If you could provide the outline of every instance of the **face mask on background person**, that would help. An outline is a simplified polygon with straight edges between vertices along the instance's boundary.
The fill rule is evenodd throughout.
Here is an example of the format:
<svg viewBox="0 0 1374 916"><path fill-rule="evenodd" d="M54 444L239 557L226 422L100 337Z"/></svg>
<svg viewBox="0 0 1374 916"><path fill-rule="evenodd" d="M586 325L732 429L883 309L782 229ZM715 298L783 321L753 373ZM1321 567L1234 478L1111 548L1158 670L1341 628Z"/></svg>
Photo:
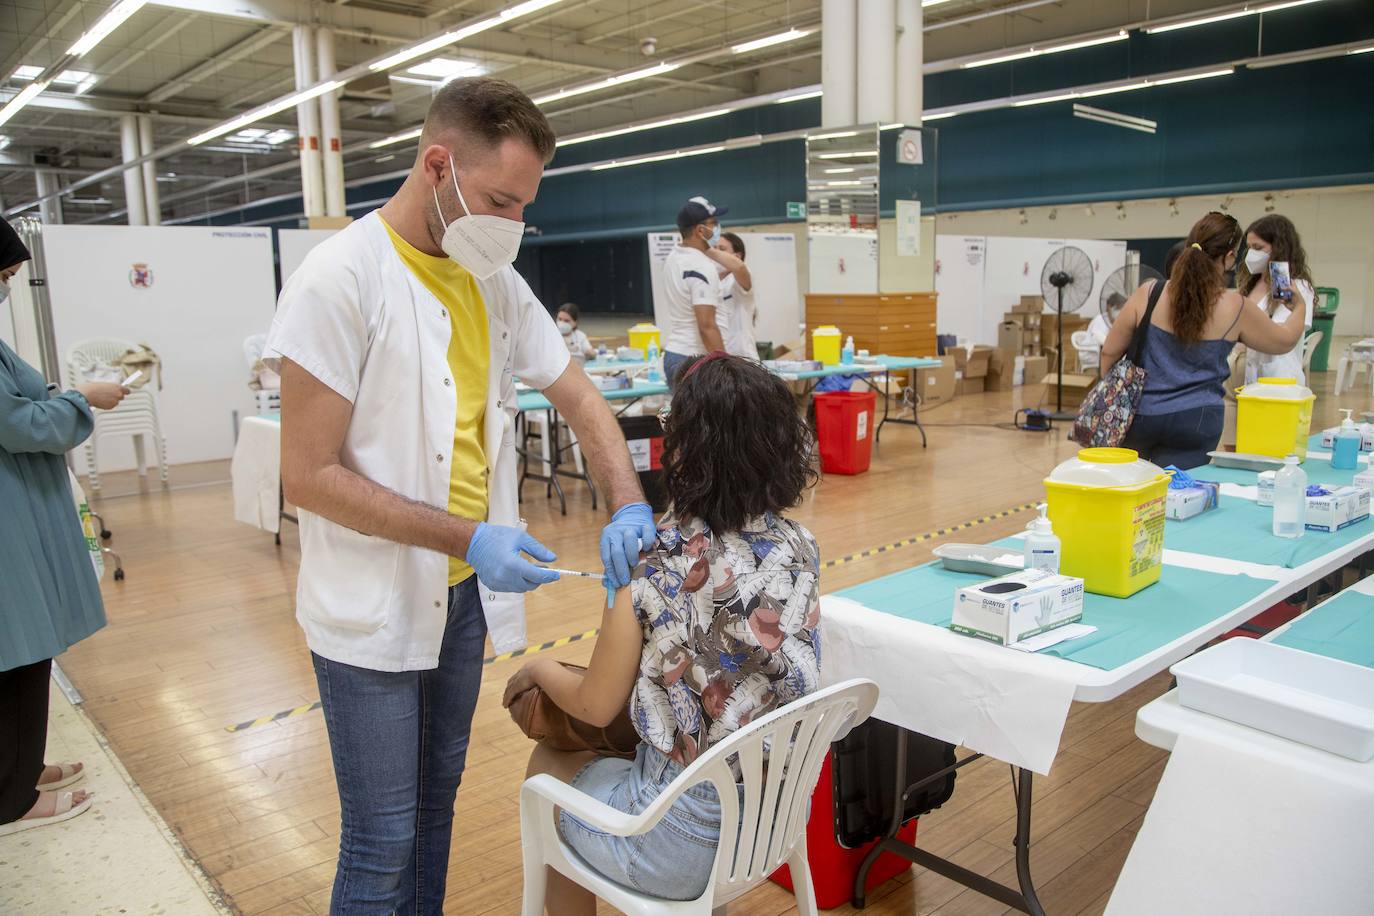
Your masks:
<svg viewBox="0 0 1374 916"><path fill-rule="evenodd" d="M561 334L565 336L569 335L573 332L574 328L570 321L562 320L557 321L557 326Z"/></svg>
<svg viewBox="0 0 1374 916"><path fill-rule="evenodd" d="M480 280L487 279L515 260L524 231L524 223L494 215L471 213L458 184L453 159L450 154L449 161L452 178L464 215L450 222L445 222L436 187L433 191L439 218L445 229L440 245L445 253Z"/></svg>
<svg viewBox="0 0 1374 916"><path fill-rule="evenodd" d="M1258 249L1249 249L1246 254L1245 259L1246 267L1252 275L1258 275L1263 271L1269 262L1270 256L1268 253Z"/></svg>
<svg viewBox="0 0 1374 916"><path fill-rule="evenodd" d="M711 234L707 241L707 246L713 248L721 241L722 230L718 223L711 231Z"/></svg>

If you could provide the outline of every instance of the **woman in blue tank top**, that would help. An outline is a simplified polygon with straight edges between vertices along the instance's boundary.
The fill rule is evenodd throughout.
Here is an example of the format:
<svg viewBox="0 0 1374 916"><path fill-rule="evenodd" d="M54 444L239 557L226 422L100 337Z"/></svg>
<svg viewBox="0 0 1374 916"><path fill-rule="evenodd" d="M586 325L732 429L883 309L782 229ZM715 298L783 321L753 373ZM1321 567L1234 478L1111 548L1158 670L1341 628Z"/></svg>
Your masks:
<svg viewBox="0 0 1374 916"><path fill-rule="evenodd" d="M1124 444L1159 466L1174 465L1186 469L1206 464L1221 435L1224 418L1223 393L1229 373L1227 359L1237 340L1260 353L1275 354L1290 351L1302 336L1307 302L1295 288L1291 315L1279 324L1258 309L1246 308L1239 293L1226 287L1224 276L1235 264L1243 236L1239 223L1229 215L1211 211L1192 227L1185 246L1160 294L1146 333L1141 362L1147 374L1144 392ZM1124 355L1138 326L1144 320L1153 282L1136 290L1113 325L1102 353L1102 370L1104 374Z"/></svg>

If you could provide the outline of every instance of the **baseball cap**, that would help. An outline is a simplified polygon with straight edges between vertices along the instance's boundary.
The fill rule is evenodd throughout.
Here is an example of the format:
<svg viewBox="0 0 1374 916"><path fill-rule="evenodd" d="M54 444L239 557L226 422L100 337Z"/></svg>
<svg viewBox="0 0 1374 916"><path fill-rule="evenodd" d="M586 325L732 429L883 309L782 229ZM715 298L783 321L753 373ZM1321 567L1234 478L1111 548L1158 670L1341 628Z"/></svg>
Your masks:
<svg viewBox="0 0 1374 916"><path fill-rule="evenodd" d="M677 226L684 227L697 225L713 217L720 218L728 213L728 208L715 206L703 196L696 196L688 200L680 210L677 219Z"/></svg>

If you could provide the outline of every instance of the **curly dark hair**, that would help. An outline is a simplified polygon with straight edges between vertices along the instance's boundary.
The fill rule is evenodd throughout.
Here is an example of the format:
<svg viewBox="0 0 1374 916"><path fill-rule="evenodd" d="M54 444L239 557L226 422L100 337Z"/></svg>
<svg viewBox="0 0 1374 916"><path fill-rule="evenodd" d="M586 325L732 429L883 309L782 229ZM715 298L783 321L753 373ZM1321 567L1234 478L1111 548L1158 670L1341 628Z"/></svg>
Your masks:
<svg viewBox="0 0 1374 916"><path fill-rule="evenodd" d="M1200 340L1218 299L1226 289L1222 270L1218 265L1223 264L1227 253L1237 255L1243 238L1239 223L1230 215L1213 211L1196 222L1185 241L1187 246L1175 262L1170 274L1173 334L1183 343L1192 344Z"/></svg>
<svg viewBox="0 0 1374 916"><path fill-rule="evenodd" d="M680 370L666 425L662 461L665 490L678 517L701 519L715 532L740 531L748 520L770 512L779 513L800 503L803 492L819 479L813 460L813 437L786 384L756 362L715 353Z"/></svg>
<svg viewBox="0 0 1374 916"><path fill-rule="evenodd" d="M1290 278L1294 280L1301 279L1311 283L1312 277L1307 262L1307 256L1296 227L1291 220L1279 213L1266 215L1254 221L1246 230L1246 235L1254 234L1272 247L1271 261L1288 261ZM1250 274L1244 258L1244 248L1236 264L1237 286L1242 294L1248 296L1261 279L1260 275Z"/></svg>

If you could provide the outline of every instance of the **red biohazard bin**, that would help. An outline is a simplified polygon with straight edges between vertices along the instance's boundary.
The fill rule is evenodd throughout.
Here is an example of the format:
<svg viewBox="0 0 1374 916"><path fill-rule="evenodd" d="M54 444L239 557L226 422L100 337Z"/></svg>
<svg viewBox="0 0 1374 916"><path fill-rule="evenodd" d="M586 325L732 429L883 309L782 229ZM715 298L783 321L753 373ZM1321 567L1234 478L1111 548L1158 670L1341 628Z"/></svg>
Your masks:
<svg viewBox="0 0 1374 916"><path fill-rule="evenodd" d="M839 846L835 836L831 754L827 753L817 786L813 793L810 816L806 829L807 852L818 908L829 910L851 902L855 880L862 862L876 842L870 842L858 848L848 849ZM884 853L869 871L865 883L866 890L870 890L911 868L911 862L891 853ZM899 829L898 839L910 845L915 845L917 821L914 817ZM770 876L771 880L790 891L793 887L789 868L784 866Z"/></svg>
<svg viewBox="0 0 1374 916"><path fill-rule="evenodd" d="M851 475L866 472L870 465L874 427L876 396L872 391L860 392L832 392L817 394L814 398L817 435L823 473Z"/></svg>

